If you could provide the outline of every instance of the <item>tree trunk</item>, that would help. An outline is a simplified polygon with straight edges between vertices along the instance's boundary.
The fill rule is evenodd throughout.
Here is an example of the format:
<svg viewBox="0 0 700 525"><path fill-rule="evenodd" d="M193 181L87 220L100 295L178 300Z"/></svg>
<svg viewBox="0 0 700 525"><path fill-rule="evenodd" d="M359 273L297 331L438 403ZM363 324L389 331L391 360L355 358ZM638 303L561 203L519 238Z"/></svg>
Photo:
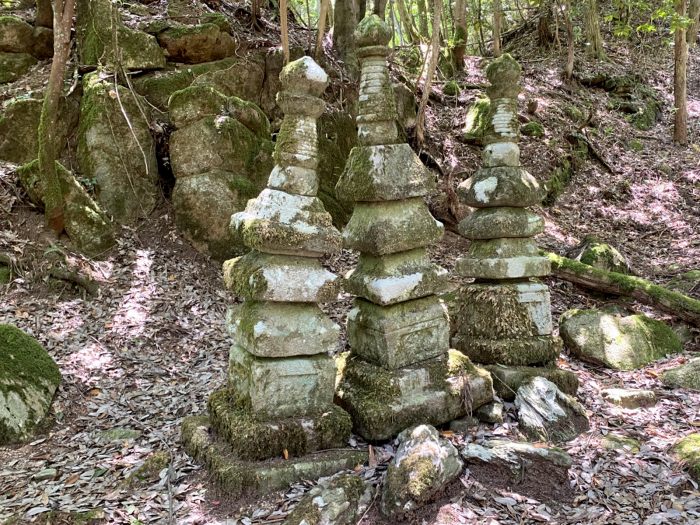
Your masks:
<svg viewBox="0 0 700 525"><path fill-rule="evenodd" d="M51 0L37 0L36 4L36 8L35 26L41 27L53 28L53 11L51 3Z"/></svg>
<svg viewBox="0 0 700 525"><path fill-rule="evenodd" d="M574 260L551 253L546 253L551 262L554 275L565 280L575 283L596 291L615 295L630 296L642 303L650 305L663 312L671 314L695 326L700 326L700 301L674 291L652 283L639 277L602 270Z"/></svg>
<svg viewBox="0 0 700 525"><path fill-rule="evenodd" d="M357 60L355 56L355 44L353 34L356 28L358 21L358 4L357 0L336 0L334 12L333 37L333 45L337 53L342 59L353 76L356 76L359 72Z"/></svg>
<svg viewBox="0 0 700 525"><path fill-rule="evenodd" d="M405 37L408 42L413 44L419 42L414 31L412 21L412 17L410 16L406 6L405 0L397 0L397 6L401 23Z"/></svg>
<svg viewBox="0 0 700 525"><path fill-rule="evenodd" d="M586 32L589 44L589 53L597 60L604 60L607 58L603 47L603 42L600 29L598 9L597 4L597 0L587 0L585 12L585 20Z"/></svg>
<svg viewBox="0 0 700 525"><path fill-rule="evenodd" d="M454 9L455 43L452 52L452 60L456 70L460 72L464 70L464 60L466 52L467 39L468 35L467 21L466 4L465 0L456 0Z"/></svg>
<svg viewBox="0 0 700 525"><path fill-rule="evenodd" d="M686 30L682 27L678 27L675 32L674 57L674 102L675 114L674 133L673 137L675 142L685 146L688 142L687 86L687 76L688 46L686 38ZM676 0L676 6L677 14L681 17L685 17L687 10L687 0Z"/></svg>
<svg viewBox="0 0 700 525"><path fill-rule="evenodd" d="M58 138L56 134L60 101L62 92L66 66L69 56L71 32L75 7L75 0L56 0L54 14L54 54L49 79L44 97L38 131L38 159L40 171L44 177L45 189L44 193L45 215L48 226L59 235L64 230L64 201L60 182L56 167L56 162L59 149Z"/></svg>
<svg viewBox="0 0 700 525"><path fill-rule="evenodd" d="M417 0L418 15L419 25L419 30L420 34L423 39L428 40L430 37L428 25L428 20L426 0Z"/></svg>
<svg viewBox="0 0 700 525"><path fill-rule="evenodd" d="M571 81L573 77L574 61L575 57L574 52L574 35L573 24L571 14L571 5L570 0L563 0L560 6L567 34L567 60L565 68L565 77L567 81Z"/></svg>
<svg viewBox="0 0 700 525"><path fill-rule="evenodd" d="M501 46L501 31L502 11L501 0L493 0L493 53L494 57L498 57L502 55Z"/></svg>
<svg viewBox="0 0 700 525"><path fill-rule="evenodd" d="M280 24L281 40L285 65L289 63L290 59L289 39L288 24L288 9L287 0L280 0L279 6L280 12Z"/></svg>
<svg viewBox="0 0 700 525"><path fill-rule="evenodd" d="M433 27L431 42L429 54L426 58L427 62L427 67L425 67L425 77L422 89L422 94L418 110L416 129L416 136L418 144L422 145L425 140L424 134L425 128L425 114L428 101L430 95L433 77L436 71L440 52L440 20L442 11L441 6L442 0L434 0Z"/></svg>
<svg viewBox="0 0 700 525"><path fill-rule="evenodd" d="M386 10L387 0L374 0L373 11L373 13L377 15L383 20L385 20L385 16Z"/></svg>
<svg viewBox="0 0 700 525"><path fill-rule="evenodd" d="M690 0L688 11L688 16L691 21L691 23L687 30L687 36L686 40L689 46L693 46L697 43L698 33L700 22L700 0Z"/></svg>
<svg viewBox="0 0 700 525"><path fill-rule="evenodd" d="M549 47L554 40L554 38L551 28L553 20L552 12L553 0L541 0L539 9L538 20L538 44L542 47Z"/></svg>
<svg viewBox="0 0 700 525"><path fill-rule="evenodd" d="M324 32L325 34L326 21L328 14L328 7L330 3L330 0L319 0L318 31L315 52L316 62L320 61L321 53L322 55Z"/></svg>

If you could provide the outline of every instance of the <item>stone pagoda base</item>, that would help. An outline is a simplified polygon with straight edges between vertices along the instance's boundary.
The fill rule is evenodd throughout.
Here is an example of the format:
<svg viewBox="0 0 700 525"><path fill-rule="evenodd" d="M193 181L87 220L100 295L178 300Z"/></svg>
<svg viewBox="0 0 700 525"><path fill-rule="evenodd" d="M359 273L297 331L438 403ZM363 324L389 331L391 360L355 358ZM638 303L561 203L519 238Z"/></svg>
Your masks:
<svg viewBox="0 0 700 525"><path fill-rule="evenodd" d="M339 403L351 415L356 433L370 441L386 440L418 422L428 424L439 425L463 416L470 411L493 400L493 388L491 376L486 370L474 366L470 360L455 350L450 350L447 357L439 357L394 370L371 364L359 358L349 357L343 371L343 378L338 390Z"/></svg>

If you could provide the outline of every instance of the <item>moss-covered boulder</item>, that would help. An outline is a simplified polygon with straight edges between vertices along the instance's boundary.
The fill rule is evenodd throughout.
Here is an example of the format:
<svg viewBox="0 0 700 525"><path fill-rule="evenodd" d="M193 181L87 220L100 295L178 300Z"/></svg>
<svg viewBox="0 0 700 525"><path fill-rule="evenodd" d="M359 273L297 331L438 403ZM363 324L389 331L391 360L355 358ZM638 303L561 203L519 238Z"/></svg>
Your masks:
<svg viewBox="0 0 700 525"><path fill-rule="evenodd" d="M165 56L155 37L144 32L129 28L123 24L118 4L107 0L79 0L76 7L77 19L76 27L80 64L87 66L108 65L111 69L118 65L126 69L159 69L165 67Z"/></svg>
<svg viewBox="0 0 700 525"><path fill-rule="evenodd" d="M61 376L56 364L38 341L13 325L0 324L0 446L23 441L29 438L36 427L45 417L49 409L55 392L60 382Z"/></svg>
<svg viewBox="0 0 700 525"><path fill-rule="evenodd" d="M218 25L213 23L206 23L191 26L171 27L157 34L158 43L165 49L168 59L172 61L193 64L215 61L233 55L238 47L232 36L225 31L221 31Z"/></svg>
<svg viewBox="0 0 700 525"><path fill-rule="evenodd" d="M542 138L545 134L545 129L543 125L539 122L535 121L531 121L521 126L520 130L523 135L536 138Z"/></svg>
<svg viewBox="0 0 700 525"><path fill-rule="evenodd" d="M700 433L694 433L686 436L674 445L671 451L677 460L683 463L688 472L695 480L700 481Z"/></svg>
<svg viewBox="0 0 700 525"><path fill-rule="evenodd" d="M33 30L31 25L18 17L5 15L0 17L0 52L15 53L31 53L33 42Z"/></svg>
<svg viewBox="0 0 700 525"><path fill-rule="evenodd" d="M60 181L64 202L64 225L66 232L79 251L89 256L98 257L114 245L114 234L112 225L107 216L67 169L63 167L60 163L56 162L57 174ZM43 207L44 185L37 159L23 166L18 170L20 181L34 203Z"/></svg>
<svg viewBox="0 0 700 525"><path fill-rule="evenodd" d="M33 56L27 53L10 53L0 52L0 84L3 84L15 81L27 72L38 61Z"/></svg>
<svg viewBox="0 0 700 525"><path fill-rule="evenodd" d="M632 272L629 264L625 258L616 248L609 244L602 242L596 238L591 236L586 236L577 249L574 258L583 263L607 271L628 274Z"/></svg>
<svg viewBox="0 0 700 525"><path fill-rule="evenodd" d="M700 390L700 358L695 358L690 360L686 363L678 367L668 370L662 374L661 379L666 386L674 388L687 388L696 390Z"/></svg>
<svg viewBox="0 0 700 525"><path fill-rule="evenodd" d="M81 173L86 178L94 181L98 200L101 205L118 223L130 224L149 215L159 200L158 171L155 150L155 144L150 132L148 106L144 100L123 86L115 86L108 76L99 71L83 77L83 97L81 101L77 158Z"/></svg>
<svg viewBox="0 0 700 525"><path fill-rule="evenodd" d="M664 323L650 318L642 314L632 315L624 317L596 310L569 310L563 314L560 320L560 334L571 353L582 360L621 370L633 370L644 366L669 354L681 352L682 344L672 329Z"/></svg>
<svg viewBox="0 0 700 525"><path fill-rule="evenodd" d="M463 130L464 139L469 143L479 144L483 144L484 136L489 126L489 118L491 110L491 101L487 98L483 97L474 101L470 107L467 114L465 126Z"/></svg>
<svg viewBox="0 0 700 525"><path fill-rule="evenodd" d="M37 130L39 125L41 110L43 101L36 98L20 98L11 100L0 110L0 159L19 164L24 164L37 158L38 144ZM68 138L75 130L78 124L79 110L78 102L73 97L62 99L59 108L59 117L54 135L59 145L59 158L68 144Z"/></svg>

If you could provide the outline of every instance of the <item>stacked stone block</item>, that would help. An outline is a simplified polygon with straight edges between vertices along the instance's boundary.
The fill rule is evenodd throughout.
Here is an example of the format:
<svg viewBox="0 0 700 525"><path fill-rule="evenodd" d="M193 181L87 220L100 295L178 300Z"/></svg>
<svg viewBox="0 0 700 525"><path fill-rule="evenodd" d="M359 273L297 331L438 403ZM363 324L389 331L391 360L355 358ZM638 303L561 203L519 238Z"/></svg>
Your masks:
<svg viewBox="0 0 700 525"><path fill-rule="evenodd" d="M540 255L533 237L544 230L544 220L527 208L539 204L544 194L536 179L521 166L520 160L517 100L521 67L510 55L505 54L489 65L486 72L491 85L486 91L490 99L489 126L486 132L482 168L472 177L460 185L458 192L462 202L477 209L459 224L460 233L472 241L467 255L457 261L456 269L463 277L474 278L475 282L463 290L453 345L476 362L491 365L505 365L522 367L553 366L561 348L560 338L553 336L549 292L547 286L535 280L550 273L550 260Z"/></svg>
<svg viewBox="0 0 700 525"><path fill-rule="evenodd" d="M328 82L327 74L308 56L287 65L280 76L283 89L276 98L285 115L277 141L274 157L276 164L270 175L266 189L248 203L245 210L232 216L231 227L252 251L224 264L225 283L243 302L230 308L227 317L227 326L233 341L229 357L228 385L212 395L209 401L209 423L218 441L205 445L203 454L197 442L205 438L195 422L189 422L184 428L185 440L193 454L207 460L232 493L249 489L261 492L281 488L291 481L322 476L361 463L365 455L353 450L329 450L346 445L351 429L351 419L344 410L333 404L336 373L335 360L328 354L336 348L340 328L319 309L318 303L336 300L341 280L321 265L319 258L325 254L339 251L343 242L318 197L316 121L326 106L320 98ZM232 453L233 460L221 461L221 448Z"/></svg>
<svg viewBox="0 0 700 525"><path fill-rule="evenodd" d="M361 68L359 104L357 120L359 145L352 150L336 190L339 198L355 201L354 212L343 234L344 247L360 252L358 266L346 276L346 290L357 296L348 318L348 337L352 352L345 366L339 394L342 404L352 415L355 430L368 440L385 439L416 423L443 423L463 414L467 408L459 389L471 387L475 406L487 401L493 396L488 374L475 369L468 360L449 355L449 323L445 307L435 295L445 285L446 271L431 262L425 247L441 238L444 226L432 217L423 198L435 189L434 178L408 145L399 141L395 101L386 63L390 29L375 15L363 19L355 34Z"/></svg>

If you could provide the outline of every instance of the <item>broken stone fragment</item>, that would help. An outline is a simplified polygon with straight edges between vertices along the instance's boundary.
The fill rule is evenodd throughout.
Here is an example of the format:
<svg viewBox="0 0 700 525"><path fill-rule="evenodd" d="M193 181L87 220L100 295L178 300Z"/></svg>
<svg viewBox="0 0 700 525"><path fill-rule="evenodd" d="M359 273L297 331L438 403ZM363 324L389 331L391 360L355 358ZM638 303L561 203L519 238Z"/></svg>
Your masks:
<svg viewBox="0 0 700 525"><path fill-rule="evenodd" d="M459 223L459 232L467 238L472 239L519 238L532 237L544 231L544 220L538 215L524 208L510 207L496 207L492 208L479 208Z"/></svg>
<svg viewBox="0 0 700 525"><path fill-rule="evenodd" d="M516 393L515 404L518 410L519 428L528 438L534 441L548 441L558 443L569 441L589 429L589 422L583 406L571 396L561 392L555 384L542 377L535 377L522 384Z"/></svg>
<svg viewBox="0 0 700 525"><path fill-rule="evenodd" d="M512 401L515 397L517 391L523 383L533 377L539 376L545 378L555 384L563 392L574 397L578 389L579 383L578 377L572 371L551 367L504 366L506 365L488 365L484 367L491 373L496 394L505 401Z"/></svg>
<svg viewBox="0 0 700 525"><path fill-rule="evenodd" d="M613 404L629 409L634 409L654 406L656 402L656 396L654 392L650 390L615 388L608 388L601 391L602 398Z"/></svg>
<svg viewBox="0 0 700 525"><path fill-rule="evenodd" d="M447 284L447 271L439 266L431 262L424 248L419 248L409 251L378 257L368 254L360 254L358 265L346 275L344 288L348 292L368 300L376 304L387 305L423 297L441 292Z"/></svg>
<svg viewBox="0 0 700 525"><path fill-rule="evenodd" d="M421 425L404 431L398 437L398 449L388 468L382 489L381 510L386 516L400 516L414 511L426 504L448 484L461 473L463 465L456 448L448 441L440 438L436 429L428 425Z"/></svg>
<svg viewBox="0 0 700 525"><path fill-rule="evenodd" d="M330 302L336 300L340 289L340 281L337 276L324 268L316 258L266 254L254 250L244 256L226 261L224 265L224 284L238 296L247 300L287 302Z"/></svg>
<svg viewBox="0 0 700 525"><path fill-rule="evenodd" d="M343 239L346 248L379 256L410 250L428 245L438 240L442 237L444 229L443 225L433 218L422 198L413 198L400 201L392 201L372 203L367 202L357 203L352 216L343 233Z"/></svg>
<svg viewBox="0 0 700 525"><path fill-rule="evenodd" d="M481 168L472 176L459 185L458 192L461 202L469 206L477 208L496 207L526 207L538 205L544 197L544 191L536 179L522 167L503 167Z"/></svg>
<svg viewBox="0 0 700 525"><path fill-rule="evenodd" d="M356 201L391 201L424 196L433 192L435 188L435 177L423 164L409 145L404 144L365 146L356 146L350 153L343 173L336 187L336 193L342 199Z"/></svg>
<svg viewBox="0 0 700 525"><path fill-rule="evenodd" d="M334 351L337 345L340 328L327 317L315 304L305 303L288 303L260 302L247 300L230 308L227 313L227 327L234 343L259 357L288 357L326 353Z"/></svg>
<svg viewBox="0 0 700 525"><path fill-rule="evenodd" d="M504 404L497 402L491 402L480 407L475 412L476 416L479 420L487 423L496 424L504 423Z"/></svg>
<svg viewBox="0 0 700 525"><path fill-rule="evenodd" d="M273 420L282 418L317 414L326 410L332 405L336 371L334 359L326 355L280 358L267 358L257 357L237 345L232 345L229 355L229 384L239 397L258 417Z"/></svg>
<svg viewBox="0 0 700 525"><path fill-rule="evenodd" d="M675 458L682 463L683 467L688 470L691 477L696 480L700 480L700 433L692 433L679 440L673 447L671 451Z"/></svg>
<svg viewBox="0 0 700 525"><path fill-rule="evenodd" d="M446 309L436 296L431 296L426 298L403 302L390 306L383 307L361 299L356 300L353 308L348 315L348 339L354 354L365 360L390 369L395 369L442 355L449 346L449 323Z"/></svg>

